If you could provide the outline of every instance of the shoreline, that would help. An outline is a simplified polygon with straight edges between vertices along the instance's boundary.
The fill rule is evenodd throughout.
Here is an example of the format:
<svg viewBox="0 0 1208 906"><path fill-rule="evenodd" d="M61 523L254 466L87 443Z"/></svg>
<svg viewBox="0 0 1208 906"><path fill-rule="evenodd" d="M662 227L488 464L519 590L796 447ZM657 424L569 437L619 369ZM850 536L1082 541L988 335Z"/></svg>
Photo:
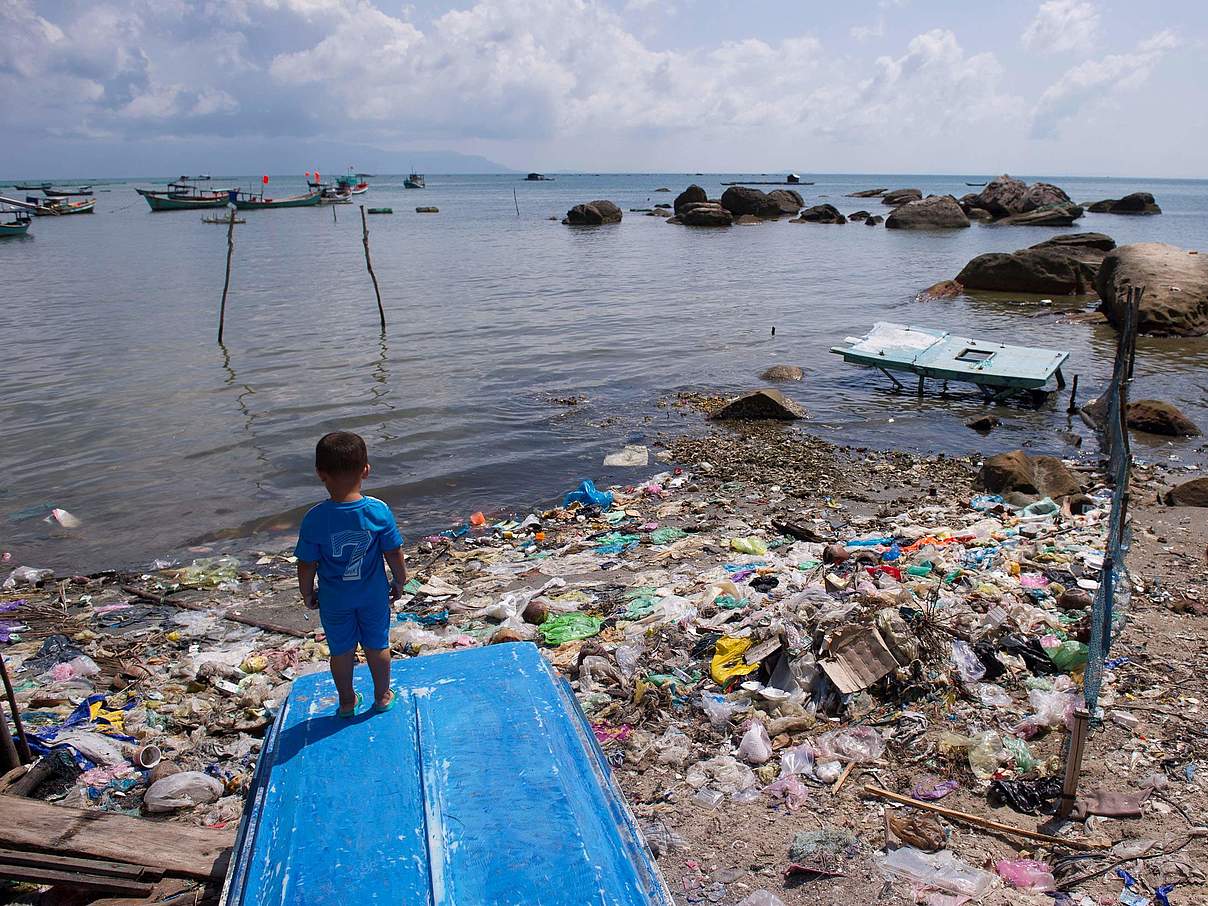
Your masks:
<svg viewBox="0 0 1208 906"><path fill-rule="evenodd" d="M529 607L599 614L599 633L543 651L572 682L674 892L733 904L755 889L770 889L786 903L873 901L885 886L874 857L884 842L884 809L859 793L867 783L908 792L922 773L955 779L961 787L941 804L1029 828L1037 820L985 803L986 781L972 774L963 751L945 754L939 743L946 729L969 735L990 726L1003 736L1028 711L1027 671L1013 666L997 681L1012 703L989 707L962 685L942 652L922 657L917 666L851 697L838 714L785 712L771 699L737 689L727 695L735 713L716 725L695 702L722 691L710 676L710 658L693 648L714 633L783 638L795 651L809 645L817 614L799 596L830 572L847 582L851 566L822 564L824 545L940 520L973 519L975 459L841 447L807 432L753 424L660 432L657 439L671 455L663 487L646 479L621 487L612 519L553 507L533 509L544 538L520 526L407 545L408 572L424 589L395 609L415 617L391 624L395 657L538 636ZM325 667L322 648L296 599L292 564L280 553L266 553L217 578L217 586L173 590L168 575L111 572L82 584L59 586L0 595L29 602L4 616L33 626L11 657L58 630L93 660L100 673L19 692L53 715L87 690L106 693L110 705L139 700L127 727L185 770L215 763L227 786L219 800L177 813L180 822L231 825L241 812L240 794L262 734L292 675ZM1133 596L1129 623L1111 655L1130 659L1105 684L1105 709L1129 710L1142 723L1138 730L1108 720L1092 739L1081 788L1131 789L1154 769L1171 776L1163 793L1201 825L1208 808L1203 779L1180 780L1183 763L1195 763L1194 715L1208 690L1195 660L1204 658L1208 583L1184 563L1200 561L1208 533L1200 510L1152 506L1164 470L1143 466L1134 470L1135 543L1129 562L1144 591ZM698 796L699 765L734 754L753 719L766 724L776 751L767 765L777 766L785 750L852 726L874 727L885 747L875 762L857 764L842 787L810 777L770 795L777 773L752 764L758 795L707 805ZM858 842L837 856L813 853L844 876L785 883L782 877L795 834L824 827L852 834ZM951 824L946 845L963 862L994 872L988 860L1018 857L1020 843ZM119 780L102 782L96 800L69 784L65 801L101 810L136 807L147 777L118 767ZM1141 820L1103 822L1094 830L1124 839L1162 836L1166 814L1149 805ZM711 584L746 570L738 585L749 602L733 611L701 600ZM959 586L959 628L970 631L990 604L973 581ZM1058 756L1064 732L1058 728L1029 742L1043 774ZM286 630L263 633L217 616L227 612ZM1097 896L1118 893L1119 881L1102 879L1079 889ZM755 536L770 553L739 554L732 542ZM1020 895L996 887L980 903L1021 903ZM897 881L881 902L909 903L909 885ZM1204 884L1182 883L1174 902L1208 894ZM666 622L658 613L691 604L696 615ZM1003 602L1031 600L1003 577ZM1208 846L1197 839L1183 855L1202 865ZM818 542L785 536L775 524L791 525ZM1003 776L1032 776L1004 759ZM1081 537L1091 530L1071 517L1070 530ZM721 782L707 765L704 790ZM1089 467L1076 474L1090 486L1097 476ZM618 653L627 645L638 649L635 663ZM911 585L888 582L875 596ZM1034 857L1051 860L1051 852L1025 847ZM1132 751L1128 765L1113 755Z"/></svg>

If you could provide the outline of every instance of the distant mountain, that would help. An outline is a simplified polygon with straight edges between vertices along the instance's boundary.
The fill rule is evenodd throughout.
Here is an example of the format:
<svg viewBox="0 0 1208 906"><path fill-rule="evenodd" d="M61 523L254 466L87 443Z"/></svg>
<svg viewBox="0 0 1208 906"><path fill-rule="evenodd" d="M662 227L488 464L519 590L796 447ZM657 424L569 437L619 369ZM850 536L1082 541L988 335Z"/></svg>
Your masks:
<svg viewBox="0 0 1208 906"><path fill-rule="evenodd" d="M206 173L217 174L297 174L316 169L336 174L351 166L359 172L395 174L412 172L452 174L519 172L480 156L445 150L411 151L388 150L366 145L322 141L244 140L225 142L211 140L177 141L161 139L147 142L42 141L23 147L16 143L5 151L0 180L87 178L131 178L155 174L166 176Z"/></svg>

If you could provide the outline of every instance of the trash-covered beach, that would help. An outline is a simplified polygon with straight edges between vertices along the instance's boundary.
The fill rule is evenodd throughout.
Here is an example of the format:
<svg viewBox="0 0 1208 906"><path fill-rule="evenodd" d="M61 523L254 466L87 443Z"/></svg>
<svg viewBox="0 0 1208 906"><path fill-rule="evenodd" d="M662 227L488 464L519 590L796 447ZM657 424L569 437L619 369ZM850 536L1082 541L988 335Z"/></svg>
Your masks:
<svg viewBox="0 0 1208 906"><path fill-rule="evenodd" d="M1160 506L1156 497L1176 479L1157 467L1134 467L1132 581L1085 753L1071 821L1053 820L1087 653L1090 603L1101 571L1110 494L1091 462L1041 469L1056 494L987 491L996 478L980 460L839 448L795 429L760 422L666 436L642 454L635 448L618 454L641 480L607 489L581 484L560 505L528 512L468 514L465 524L407 547L410 580L390 632L396 658L489 644L534 642L571 684L677 902L682 903L1051 903L1075 903L1196 903L1205 898L1204 677L1207 598L1203 509ZM268 550L245 558L215 557L135 575L47 576L17 571L0 596L4 653L31 750L45 758L32 800L231 833L237 825L262 738L293 677L326 667L321 630L299 605L290 555ZM35 902L30 887L13 887L10 902ZM198 881L175 881L173 889L202 894Z"/></svg>

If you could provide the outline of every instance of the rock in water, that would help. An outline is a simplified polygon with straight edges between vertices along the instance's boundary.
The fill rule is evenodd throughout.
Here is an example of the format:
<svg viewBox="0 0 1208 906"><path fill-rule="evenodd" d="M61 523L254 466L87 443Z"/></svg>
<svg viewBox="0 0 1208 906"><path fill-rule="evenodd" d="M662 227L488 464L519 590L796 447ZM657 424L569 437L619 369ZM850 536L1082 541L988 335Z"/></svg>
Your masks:
<svg viewBox="0 0 1208 906"><path fill-rule="evenodd" d="M736 216L747 214L767 218L777 217L782 213L779 203L769 197L767 193L755 188L740 186L730 186L723 194L720 200L721 206Z"/></svg>
<svg viewBox="0 0 1208 906"><path fill-rule="evenodd" d="M731 401L710 417L719 420L793 420L807 418L808 414L804 408L788 398L779 391L771 389L761 389L741 396Z"/></svg>
<svg viewBox="0 0 1208 906"><path fill-rule="evenodd" d="M693 184L686 189L676 197L673 204L674 210L678 213L688 204L708 202L708 197L706 191L700 186Z"/></svg>
<svg viewBox="0 0 1208 906"><path fill-rule="evenodd" d="M1157 400L1139 400L1129 404L1126 419L1129 428L1149 433L1168 436L1197 436L1201 434L1199 428L1176 407L1169 403Z"/></svg>
<svg viewBox="0 0 1208 906"><path fill-rule="evenodd" d="M970 226L970 221L954 197L950 195L933 195L926 198L910 201L896 208L884 221L887 229L935 229L966 228Z"/></svg>
<svg viewBox="0 0 1208 906"><path fill-rule="evenodd" d="M781 364L772 366L763 372L760 376L762 380L770 382L789 381L803 381L804 373L801 367Z"/></svg>
<svg viewBox="0 0 1208 906"><path fill-rule="evenodd" d="M1047 496L1055 499L1082 492L1081 485L1060 459L1050 456L1030 456L1021 450L998 454L985 461L977 479L978 486L992 493L1002 494L1017 493L1036 496Z"/></svg>
<svg viewBox="0 0 1208 906"><path fill-rule="evenodd" d="M734 221L733 215L719 204L715 202L706 202L704 203L690 203L674 218L668 222L677 221L688 226L730 226Z"/></svg>
<svg viewBox="0 0 1208 906"><path fill-rule="evenodd" d="M1208 477L1201 477L1183 483L1168 491L1164 499L1167 505L1174 506L1208 507Z"/></svg>
<svg viewBox="0 0 1208 906"><path fill-rule="evenodd" d="M1128 215L1154 215L1162 213L1152 194L1143 192L1136 192L1125 196L1120 199L1108 199L1093 203L1087 206L1087 210L1094 213L1106 213Z"/></svg>
<svg viewBox="0 0 1208 906"><path fill-rule="evenodd" d="M808 222L832 224L846 224L846 218L833 206L829 204L820 204L801 211L798 217L791 222L799 223Z"/></svg>
<svg viewBox="0 0 1208 906"><path fill-rule="evenodd" d="M920 298L931 299L938 299L955 298L963 294L964 290L964 286L955 280L946 280L932 285L925 290L920 294Z"/></svg>
<svg viewBox="0 0 1208 906"><path fill-rule="evenodd" d="M969 262L955 280L966 288L979 290L1054 295L1063 294L1089 294L1093 292L1095 277L1105 254L1116 246L1114 240L1101 233L1081 233L1056 236L1028 248L1011 253L989 253L978 256Z"/></svg>
<svg viewBox="0 0 1208 906"><path fill-rule="evenodd" d="M887 190L882 187L875 188L848 193L846 197L859 198L868 198L877 197L883 195Z"/></svg>
<svg viewBox="0 0 1208 906"><path fill-rule="evenodd" d="M996 220L1057 205L1072 205L1071 199L1063 190L1053 184L1039 183L1029 186L1022 181L1004 174L992 181L979 193L971 198L967 196L969 206L987 210Z"/></svg>
<svg viewBox="0 0 1208 906"><path fill-rule="evenodd" d="M1140 307L1140 329L1142 333L1170 336L1200 336L1208 333L1208 258L1163 243L1142 243L1118 247L1105 257L1096 279L1096 288L1102 301L1101 308L1111 323L1118 328L1123 322L1128 287L1145 287Z"/></svg>
<svg viewBox="0 0 1208 906"><path fill-rule="evenodd" d="M597 225L620 222L623 215L621 209L611 201L603 200L598 200L587 203L576 205L567 212L567 216L562 222L569 225Z"/></svg>
<svg viewBox="0 0 1208 906"><path fill-rule="evenodd" d="M849 221L861 221L865 220L870 216L870 212L864 210L860 210L846 216Z"/></svg>
<svg viewBox="0 0 1208 906"><path fill-rule="evenodd" d="M1085 213L1082 207L1072 204L1058 204L1035 209L1024 213L1011 215L996 222L1006 225L1057 226L1070 226Z"/></svg>
<svg viewBox="0 0 1208 906"><path fill-rule="evenodd" d="M995 416L987 414L966 421L966 426L980 433L988 433L994 428L1001 424L1000 420Z"/></svg>
<svg viewBox="0 0 1208 906"><path fill-rule="evenodd" d="M885 218L881 215L877 214L871 214L863 220L866 226L874 226L883 222Z"/></svg>
<svg viewBox="0 0 1208 906"><path fill-rule="evenodd" d="M767 193L768 197L779 206L781 213L790 214L797 213L804 205L804 201L801 195L797 191L789 189L777 189Z"/></svg>
<svg viewBox="0 0 1208 906"><path fill-rule="evenodd" d="M1116 247L1115 241L1105 234L1094 232L1085 232L1057 235L1031 246L1032 249L1053 248L1059 249L1082 260L1092 262L1097 266L1101 263L1104 256Z"/></svg>
<svg viewBox="0 0 1208 906"><path fill-rule="evenodd" d="M906 188L904 189L898 189L885 193L882 197L882 204L896 206L912 201L922 199L922 194L921 190L913 188Z"/></svg>

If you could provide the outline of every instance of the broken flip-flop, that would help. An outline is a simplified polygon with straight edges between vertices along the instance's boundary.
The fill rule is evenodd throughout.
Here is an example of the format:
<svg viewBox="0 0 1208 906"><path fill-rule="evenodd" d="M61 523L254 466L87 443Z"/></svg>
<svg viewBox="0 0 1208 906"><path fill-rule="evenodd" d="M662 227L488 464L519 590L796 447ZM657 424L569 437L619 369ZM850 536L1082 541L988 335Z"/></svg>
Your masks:
<svg viewBox="0 0 1208 906"><path fill-rule="evenodd" d="M338 709L336 715L341 718L349 719L355 716L357 712L363 704L363 698L362 694L358 692L352 709L347 711L343 709Z"/></svg>
<svg viewBox="0 0 1208 906"><path fill-rule="evenodd" d="M382 705L375 703L372 708L373 713L378 714L384 713L392 709L397 699L397 694L392 688L390 691L390 699L386 704Z"/></svg>

